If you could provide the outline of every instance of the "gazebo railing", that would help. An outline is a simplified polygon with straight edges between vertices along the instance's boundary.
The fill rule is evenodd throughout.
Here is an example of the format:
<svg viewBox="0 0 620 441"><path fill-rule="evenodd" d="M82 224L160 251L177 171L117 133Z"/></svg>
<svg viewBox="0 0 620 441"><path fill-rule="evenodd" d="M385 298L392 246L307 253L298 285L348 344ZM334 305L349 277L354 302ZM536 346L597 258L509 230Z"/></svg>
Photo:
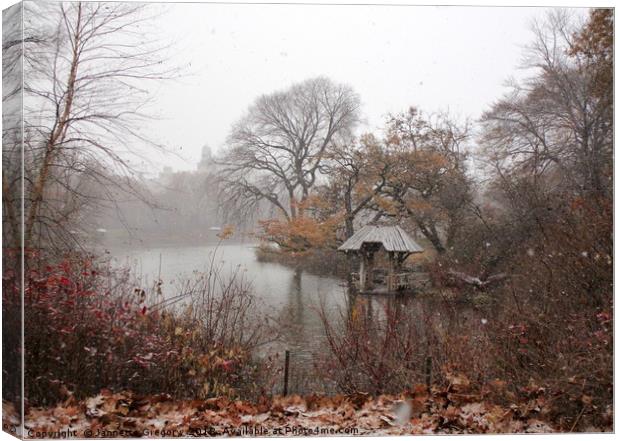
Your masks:
<svg viewBox="0 0 620 441"><path fill-rule="evenodd" d="M378 286L383 286L387 287L391 286L393 290L400 290L426 286L429 281L427 274L419 271L404 271L392 274L392 282L390 284L389 275L381 271L375 271L372 276L373 278L373 285ZM350 272L350 280L357 289L360 287L359 272Z"/></svg>

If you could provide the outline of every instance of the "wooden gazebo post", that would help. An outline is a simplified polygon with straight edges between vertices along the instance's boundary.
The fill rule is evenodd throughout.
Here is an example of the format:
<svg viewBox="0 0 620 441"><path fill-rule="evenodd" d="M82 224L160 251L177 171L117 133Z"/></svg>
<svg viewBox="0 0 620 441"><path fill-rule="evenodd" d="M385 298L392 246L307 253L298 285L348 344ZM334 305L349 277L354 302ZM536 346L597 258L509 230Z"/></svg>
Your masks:
<svg viewBox="0 0 620 441"><path fill-rule="evenodd" d="M359 288L360 292L364 292L368 290L372 290L373 286L372 274L374 263L374 251L371 247L363 246L360 251L360 255Z"/></svg>
<svg viewBox="0 0 620 441"><path fill-rule="evenodd" d="M394 253L390 252L388 252L388 262L387 283L387 291L389 292L393 292L394 290L394 265Z"/></svg>
<svg viewBox="0 0 620 441"><path fill-rule="evenodd" d="M362 249L360 253L360 257L359 280L359 291L363 293L366 289L366 281L367 277L366 273L367 269L366 258L365 254Z"/></svg>

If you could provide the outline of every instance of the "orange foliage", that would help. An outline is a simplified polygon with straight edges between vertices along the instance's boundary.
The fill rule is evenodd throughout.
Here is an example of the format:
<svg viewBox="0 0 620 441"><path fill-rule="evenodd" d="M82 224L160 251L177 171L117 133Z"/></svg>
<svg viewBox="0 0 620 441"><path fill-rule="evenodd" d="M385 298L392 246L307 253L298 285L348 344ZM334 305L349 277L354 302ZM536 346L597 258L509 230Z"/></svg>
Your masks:
<svg viewBox="0 0 620 441"><path fill-rule="evenodd" d="M303 252L313 249L327 248L335 246L336 240L336 229L340 221L336 217L330 218L325 221L320 221L310 217L300 217L287 221L283 221L274 219L258 221L262 228L261 239L276 243L283 249L287 251L298 252Z"/></svg>
<svg viewBox="0 0 620 441"><path fill-rule="evenodd" d="M235 229L233 225L226 225L216 236L222 240L224 240L229 239L234 233Z"/></svg>

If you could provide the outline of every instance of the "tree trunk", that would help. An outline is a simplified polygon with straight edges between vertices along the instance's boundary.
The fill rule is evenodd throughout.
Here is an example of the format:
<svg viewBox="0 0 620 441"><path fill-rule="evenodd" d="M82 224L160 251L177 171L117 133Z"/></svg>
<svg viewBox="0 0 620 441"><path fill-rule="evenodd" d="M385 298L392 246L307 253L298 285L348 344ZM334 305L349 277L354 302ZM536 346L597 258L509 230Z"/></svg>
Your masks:
<svg viewBox="0 0 620 441"><path fill-rule="evenodd" d="M349 215L348 214L345 218L345 232L346 236L345 240L348 239L353 236L354 232L353 218Z"/></svg>
<svg viewBox="0 0 620 441"><path fill-rule="evenodd" d="M24 229L24 246L30 248L35 222L39 214L40 207L43 200L45 188L47 184L51 166L58 143L62 142L66 135L69 123L75 91L75 85L79 62L80 50L82 10L82 4L78 2L78 8L77 19L73 41L73 49L71 65L69 76L67 80L67 86L63 112L58 118L54 127L46 143L45 151L36 181L31 193L31 203Z"/></svg>

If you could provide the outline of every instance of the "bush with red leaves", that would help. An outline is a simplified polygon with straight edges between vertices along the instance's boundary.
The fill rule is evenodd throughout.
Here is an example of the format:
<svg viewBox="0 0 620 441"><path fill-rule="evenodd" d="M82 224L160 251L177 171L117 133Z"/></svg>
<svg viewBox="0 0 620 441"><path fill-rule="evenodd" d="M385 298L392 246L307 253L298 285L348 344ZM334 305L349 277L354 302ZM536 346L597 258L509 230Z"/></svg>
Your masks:
<svg viewBox="0 0 620 441"><path fill-rule="evenodd" d="M111 270L97 263L92 256L72 255L52 265L32 260L24 279L25 373L25 397L28 405L49 405L70 396L83 397L98 393L103 388L114 390L128 389L140 393L168 393L177 397L204 398L216 395L239 396L252 394L257 388L254 381L258 370L251 357L251 343L230 335L215 334L215 327L201 318L207 314L196 315L196 304L189 308L150 309L145 291L130 285L126 272ZM19 320L21 305L18 277L7 272L4 279L3 312L7 318L13 317ZM211 293L211 316L226 316L226 309L238 308L242 301L233 300L246 292L234 291L221 296ZM14 389L13 399L18 399L18 388Z"/></svg>

